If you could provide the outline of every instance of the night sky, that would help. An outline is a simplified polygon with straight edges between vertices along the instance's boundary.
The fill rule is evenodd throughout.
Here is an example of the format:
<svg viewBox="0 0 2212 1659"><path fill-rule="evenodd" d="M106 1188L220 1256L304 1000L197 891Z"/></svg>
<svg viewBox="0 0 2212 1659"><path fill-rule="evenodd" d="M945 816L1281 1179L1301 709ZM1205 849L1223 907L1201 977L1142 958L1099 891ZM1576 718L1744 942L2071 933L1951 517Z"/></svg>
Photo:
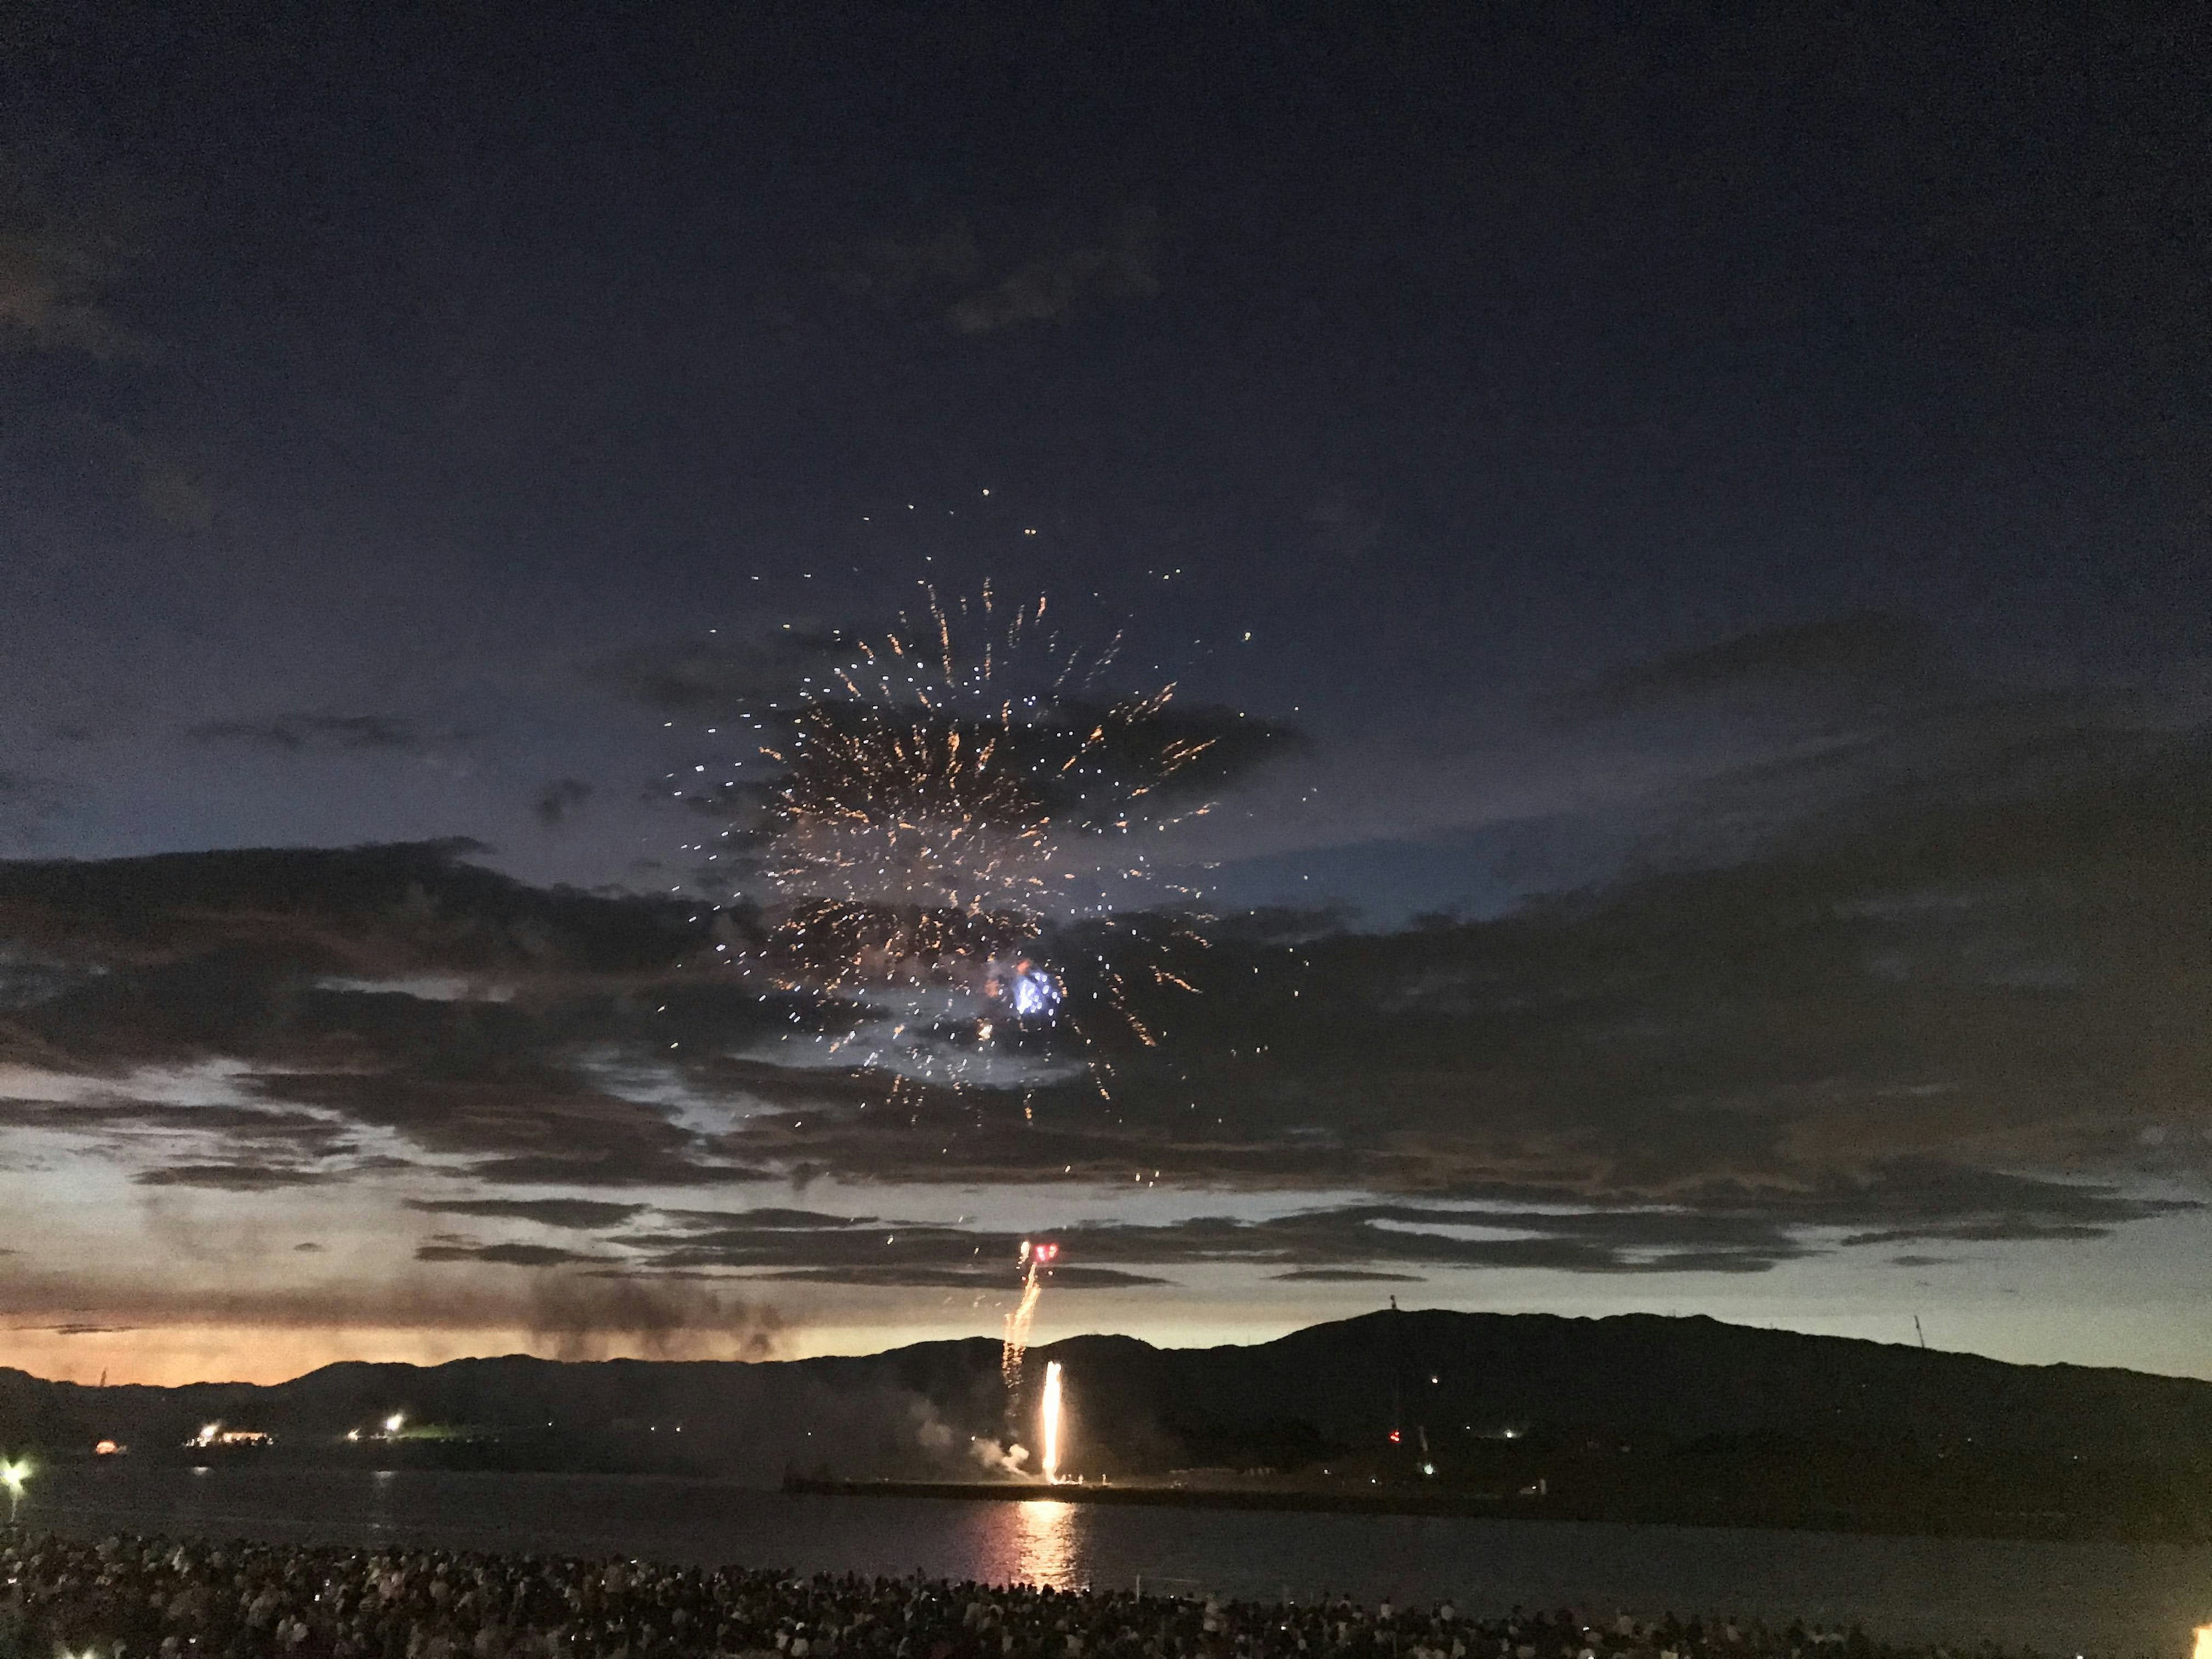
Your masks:
<svg viewBox="0 0 2212 1659"><path fill-rule="evenodd" d="M1249 1340L1379 1304L1719 1316L2046 1361L2212 1371L2212 42L2191 8L950 4L185 8L58 3L11 11L0 41L0 1298L8 1363L53 1376L279 1378L338 1357L810 1353L1000 1328L1025 1235L1063 1243L1037 1335L1106 1328L1173 1342ZM1113 1086L1011 1060L887 1102L879 1072L825 1054L817 1016L718 970L712 944L750 899L703 854L732 821L743 713L791 705L846 640L989 583L1115 657L1104 692L1159 687L1244 744L1207 812L1148 834L1154 876L1091 923L1150 939L1188 989L1147 981L1147 1045L1104 1042Z"/></svg>

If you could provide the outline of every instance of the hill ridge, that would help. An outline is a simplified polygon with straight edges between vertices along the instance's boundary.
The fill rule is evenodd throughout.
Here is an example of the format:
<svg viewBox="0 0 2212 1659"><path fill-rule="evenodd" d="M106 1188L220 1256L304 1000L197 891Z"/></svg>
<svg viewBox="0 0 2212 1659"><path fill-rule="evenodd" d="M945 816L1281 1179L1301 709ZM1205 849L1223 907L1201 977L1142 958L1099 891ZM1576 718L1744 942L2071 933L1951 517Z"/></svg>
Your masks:
<svg viewBox="0 0 2212 1659"><path fill-rule="evenodd" d="M2105 1367L2019 1365L1979 1355L1662 1315L1566 1316L1399 1309L1309 1327L1259 1343L1167 1348L1117 1333L1076 1335L1033 1347L1024 1377L1058 1360L1064 1370L1066 1469L1124 1481L1173 1480L1176 1469L1268 1471L1235 1478L1306 1489L1319 1481L1427 1505L1536 1498L1540 1512L1636 1519L2212 1536L2212 1382ZM340 1361L281 1383L92 1388L0 1369L0 1449L89 1460L96 1439L130 1443L133 1465L246 1456L337 1467L432 1467L678 1474L770 1482L790 1474L974 1481L1027 1468L1038 1406L1030 1387L1006 1388L998 1340L972 1335L860 1354L776 1360L561 1360L522 1354L464 1358L427 1367L397 1362ZM199 1442L210 1421L274 1437L228 1450Z"/></svg>

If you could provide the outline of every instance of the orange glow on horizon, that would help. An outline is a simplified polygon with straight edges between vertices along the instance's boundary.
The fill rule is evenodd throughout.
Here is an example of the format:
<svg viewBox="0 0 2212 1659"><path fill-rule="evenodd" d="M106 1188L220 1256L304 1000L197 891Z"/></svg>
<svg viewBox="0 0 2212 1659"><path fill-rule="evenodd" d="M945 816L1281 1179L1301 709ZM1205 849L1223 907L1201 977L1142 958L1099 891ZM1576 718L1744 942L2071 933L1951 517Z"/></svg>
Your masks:
<svg viewBox="0 0 2212 1659"><path fill-rule="evenodd" d="M671 1345L630 1334L611 1333L580 1344L574 1337L514 1328L433 1328L374 1326L323 1328L182 1324L74 1335L34 1331L13 1332L7 1364L38 1377L95 1387L105 1373L109 1384L168 1387L211 1382L270 1385L287 1382L331 1364L351 1361L434 1366L459 1359L527 1354L547 1358L735 1359L760 1357L748 1350L743 1336L702 1331L690 1341ZM780 1358L858 1353L943 1334L934 1328L886 1334L882 1327L840 1325L788 1332L769 1357Z"/></svg>
<svg viewBox="0 0 2212 1659"><path fill-rule="evenodd" d="M326 1328L225 1324L143 1325L133 1330L70 1334L31 1330L13 1331L7 1363L36 1377L95 1386L105 1372L110 1385L179 1386L193 1382L234 1382L265 1386L287 1382L331 1364L354 1361L434 1366L460 1359L525 1354L551 1359L745 1359L763 1357L747 1348L744 1334L702 1331L676 1344L626 1333L605 1333L580 1343L572 1335L498 1326L474 1328L358 1325ZM887 1321L872 1316L873 1307L857 1307L816 1322L801 1317L782 1330L769 1358L785 1359L871 1354L921 1341L992 1334L973 1317Z"/></svg>

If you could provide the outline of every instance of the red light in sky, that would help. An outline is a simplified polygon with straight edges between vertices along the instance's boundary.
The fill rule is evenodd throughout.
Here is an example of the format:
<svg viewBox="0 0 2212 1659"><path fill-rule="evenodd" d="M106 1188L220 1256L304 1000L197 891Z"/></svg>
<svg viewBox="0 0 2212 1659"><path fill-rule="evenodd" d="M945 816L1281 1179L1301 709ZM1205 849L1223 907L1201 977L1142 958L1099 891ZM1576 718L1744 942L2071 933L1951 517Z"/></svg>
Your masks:
<svg viewBox="0 0 2212 1659"><path fill-rule="evenodd" d="M1399 1443L1402 1438L1400 1431L1394 1429L1389 1432L1389 1438L1392 1443Z"/></svg>

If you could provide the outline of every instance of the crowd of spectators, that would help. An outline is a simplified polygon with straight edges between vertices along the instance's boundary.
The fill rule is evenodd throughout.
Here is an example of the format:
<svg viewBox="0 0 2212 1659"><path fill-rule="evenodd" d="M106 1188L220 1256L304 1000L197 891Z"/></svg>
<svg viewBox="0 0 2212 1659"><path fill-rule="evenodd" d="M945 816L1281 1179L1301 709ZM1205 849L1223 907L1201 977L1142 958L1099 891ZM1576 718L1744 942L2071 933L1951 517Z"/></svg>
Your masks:
<svg viewBox="0 0 2212 1659"><path fill-rule="evenodd" d="M1332 1600L1291 1604L903 1578L815 1575L443 1550L182 1540L118 1534L94 1540L0 1532L0 1659L1969 1659L1873 1643L1861 1632L1728 1620L1522 1611L1488 1617Z"/></svg>

